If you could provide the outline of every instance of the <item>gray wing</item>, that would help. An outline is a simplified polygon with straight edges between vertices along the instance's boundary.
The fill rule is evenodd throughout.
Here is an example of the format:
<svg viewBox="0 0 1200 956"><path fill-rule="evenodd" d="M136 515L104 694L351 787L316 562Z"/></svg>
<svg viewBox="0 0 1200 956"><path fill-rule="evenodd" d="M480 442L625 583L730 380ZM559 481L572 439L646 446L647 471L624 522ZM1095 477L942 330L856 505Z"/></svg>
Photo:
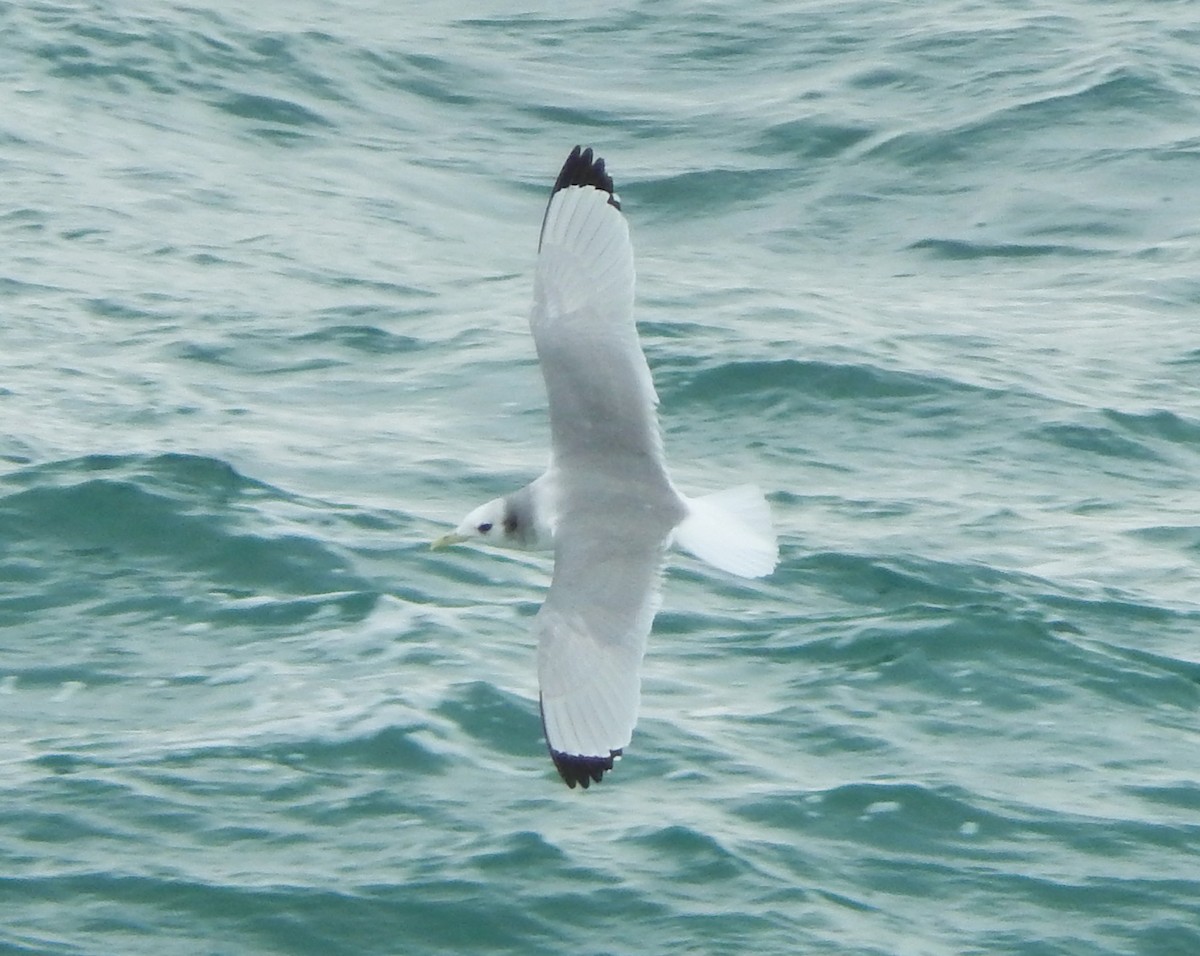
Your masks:
<svg viewBox="0 0 1200 956"><path fill-rule="evenodd" d="M640 701L640 666L653 619L659 605L659 576L663 558L664 534L648 534L629 523L615 530L631 533L623 537L608 529L588 533L589 529L572 526L556 547L554 578L546 600L536 619L540 697L544 730L554 763L569 786L597 781L631 740Z"/></svg>
<svg viewBox="0 0 1200 956"><path fill-rule="evenodd" d="M630 740L638 709L641 658L659 601L658 583L667 538L686 510L666 476L655 409L657 399L633 320L634 267L628 229L601 161L576 148L564 166L551 197L543 225L531 325L548 393L552 440L551 468L557 503L555 567L551 589L537 619L541 705L547 741L558 770L571 787L598 779Z"/></svg>
<svg viewBox="0 0 1200 956"><path fill-rule="evenodd" d="M629 232L601 160L592 160L590 149L579 155L578 148L568 159L550 200L543 224L535 280L531 327L548 393L553 455L557 463L574 458L589 462L617 454L645 460L643 467L662 471L662 451L655 410L657 398L633 319L634 264Z"/></svg>

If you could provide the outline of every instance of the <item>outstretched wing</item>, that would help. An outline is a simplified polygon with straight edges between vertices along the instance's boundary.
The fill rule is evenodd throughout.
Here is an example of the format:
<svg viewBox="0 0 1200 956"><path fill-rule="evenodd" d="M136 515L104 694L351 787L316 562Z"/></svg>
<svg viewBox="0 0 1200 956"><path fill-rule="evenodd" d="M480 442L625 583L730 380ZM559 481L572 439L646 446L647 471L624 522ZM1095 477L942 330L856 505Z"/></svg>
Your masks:
<svg viewBox="0 0 1200 956"><path fill-rule="evenodd" d="M616 453L640 460L641 466L662 472L662 451L655 410L657 398L633 319L634 265L628 228L602 160L576 147L565 163L551 195L542 226L530 323L548 393L553 455L556 464L592 462Z"/></svg>
<svg viewBox="0 0 1200 956"><path fill-rule="evenodd" d="M630 742L637 716L640 697L640 669L648 635L659 604L659 580L665 535L658 533L649 534L627 523L617 529L588 529L573 525L556 546L554 580L534 626L538 639L538 665L543 727L554 763L569 786L597 781ZM632 538L619 536L618 531L632 532Z"/></svg>
<svg viewBox="0 0 1200 956"><path fill-rule="evenodd" d="M548 392L552 439L551 475L557 503L555 570L551 589L537 619L541 705L547 742L559 771L570 786L598 781L630 740L638 709L641 659L658 602L658 581L668 535L685 514L685 507L666 476L655 409L657 399L633 320L634 259L627 226L602 160L576 146L556 181L542 226L531 326Z"/></svg>

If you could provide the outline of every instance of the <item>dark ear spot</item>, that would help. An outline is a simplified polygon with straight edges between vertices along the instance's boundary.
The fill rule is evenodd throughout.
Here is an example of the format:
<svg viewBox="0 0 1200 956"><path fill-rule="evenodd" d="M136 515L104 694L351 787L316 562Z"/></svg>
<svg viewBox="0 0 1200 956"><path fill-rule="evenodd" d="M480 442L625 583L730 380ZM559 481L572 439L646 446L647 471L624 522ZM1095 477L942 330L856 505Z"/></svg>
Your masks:
<svg viewBox="0 0 1200 956"><path fill-rule="evenodd" d="M511 535L516 532L519 524L516 514L512 511L508 511L505 515L504 520L504 529L507 534Z"/></svg>

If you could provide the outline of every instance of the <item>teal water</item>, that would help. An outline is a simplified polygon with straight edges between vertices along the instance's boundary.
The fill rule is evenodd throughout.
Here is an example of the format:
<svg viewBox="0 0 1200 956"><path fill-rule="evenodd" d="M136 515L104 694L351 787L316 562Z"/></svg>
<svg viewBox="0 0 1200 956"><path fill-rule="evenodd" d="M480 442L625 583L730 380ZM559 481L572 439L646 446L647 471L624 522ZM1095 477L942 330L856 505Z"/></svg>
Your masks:
<svg viewBox="0 0 1200 956"><path fill-rule="evenodd" d="M0 952L18 954L443 954L447 953L1194 954L1200 949L1200 60L1200 22L1188 3L633 3L564 13L563 4L162 3L0 1ZM738 582L682 556L673 561L646 663L641 722L626 757L600 787L570 792L557 780L540 738L530 625L551 570L544 557L426 547L472 506L541 472L548 440L542 389L525 325L538 225L549 183L574 143L595 145L617 180L638 253L641 334L660 391L666 444L678 485L692 493L754 479L768 492L780 531L782 565L764 582Z"/></svg>

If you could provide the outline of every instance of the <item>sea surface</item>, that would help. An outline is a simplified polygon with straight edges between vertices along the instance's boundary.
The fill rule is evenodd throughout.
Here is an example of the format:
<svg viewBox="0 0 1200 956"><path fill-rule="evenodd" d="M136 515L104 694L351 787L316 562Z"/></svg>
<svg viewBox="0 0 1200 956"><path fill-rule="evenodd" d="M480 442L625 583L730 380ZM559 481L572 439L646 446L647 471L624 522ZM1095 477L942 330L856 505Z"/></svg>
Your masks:
<svg viewBox="0 0 1200 956"><path fill-rule="evenodd" d="M0 0L0 953L107 956L497 954L1193 956L1200 952L1200 16L1194 3L1103 0L920 3L615 0L609 4L163 0ZM782 558L772 577L750 583L675 556L645 663L641 720L623 761L587 793L562 786L541 742L531 624L552 573L551 556L427 547L474 506L534 478L547 461L546 401L526 323L537 234L550 182L575 143L594 146L614 174L636 245L640 333L657 385L666 447L677 485L692 494L754 480L770 497Z"/></svg>

